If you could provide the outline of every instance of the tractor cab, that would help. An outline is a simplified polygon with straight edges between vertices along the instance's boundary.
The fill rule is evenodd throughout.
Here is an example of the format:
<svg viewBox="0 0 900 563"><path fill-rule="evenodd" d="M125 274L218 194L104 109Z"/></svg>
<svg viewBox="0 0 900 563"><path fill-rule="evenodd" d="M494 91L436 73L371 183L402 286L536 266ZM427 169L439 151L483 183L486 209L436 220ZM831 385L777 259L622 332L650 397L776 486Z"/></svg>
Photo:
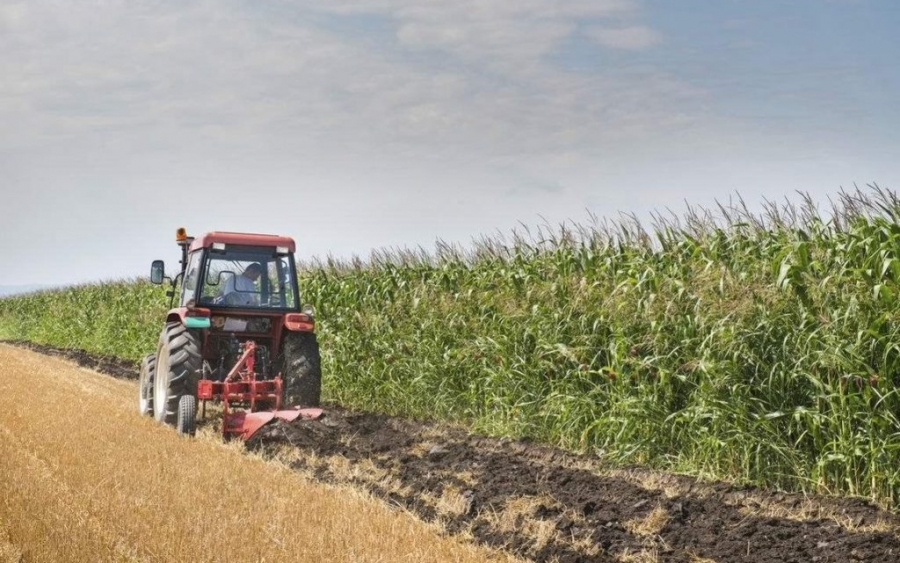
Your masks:
<svg viewBox="0 0 900 563"><path fill-rule="evenodd" d="M183 250L179 306L184 307L246 308L261 311L287 312L300 310L297 280L293 256L295 243L291 238L269 235L251 235L236 233L210 232L197 239L187 237L179 242ZM155 261L155 267L164 271L161 261Z"/></svg>

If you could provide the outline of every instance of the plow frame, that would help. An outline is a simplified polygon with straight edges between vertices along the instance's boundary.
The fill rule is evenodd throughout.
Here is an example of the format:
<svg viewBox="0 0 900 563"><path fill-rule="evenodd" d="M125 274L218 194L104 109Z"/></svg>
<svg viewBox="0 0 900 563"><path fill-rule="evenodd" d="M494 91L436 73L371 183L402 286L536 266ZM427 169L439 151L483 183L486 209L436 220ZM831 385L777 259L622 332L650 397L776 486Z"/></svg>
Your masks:
<svg viewBox="0 0 900 563"><path fill-rule="evenodd" d="M222 434L224 439L239 437L246 440L253 436L261 427L276 419L289 422L301 417L308 419L318 419L322 414L322 410L317 408L302 409L296 408L281 410L283 382L279 373L272 380L258 380L254 367L257 343L252 340L246 340L241 345L241 355L234 366L221 382L204 378L199 380L197 386L197 398L202 402L201 417L205 418L206 402L211 400L223 404Z"/></svg>

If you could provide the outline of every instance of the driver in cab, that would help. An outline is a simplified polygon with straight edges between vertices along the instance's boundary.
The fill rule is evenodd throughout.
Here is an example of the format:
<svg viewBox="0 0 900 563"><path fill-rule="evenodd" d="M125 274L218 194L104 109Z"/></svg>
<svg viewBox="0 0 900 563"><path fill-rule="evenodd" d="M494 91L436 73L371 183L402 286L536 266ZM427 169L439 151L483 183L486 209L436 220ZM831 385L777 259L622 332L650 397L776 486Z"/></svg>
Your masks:
<svg viewBox="0 0 900 563"><path fill-rule="evenodd" d="M258 263L251 263L240 276L232 276L227 279L221 294L224 304L235 306L248 306L257 305L259 297L256 286L256 282L260 277L263 271L262 266Z"/></svg>

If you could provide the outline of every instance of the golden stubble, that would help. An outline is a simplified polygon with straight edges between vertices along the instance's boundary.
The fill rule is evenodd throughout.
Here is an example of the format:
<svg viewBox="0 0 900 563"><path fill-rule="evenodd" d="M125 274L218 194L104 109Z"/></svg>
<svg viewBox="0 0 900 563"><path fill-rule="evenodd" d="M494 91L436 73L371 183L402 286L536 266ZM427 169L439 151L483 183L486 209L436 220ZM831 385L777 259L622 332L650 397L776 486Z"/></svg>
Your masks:
<svg viewBox="0 0 900 563"><path fill-rule="evenodd" d="M674 475L664 473L651 470L630 468L631 469L617 469L605 471L602 475L627 481L649 491L660 491L667 499L674 499L694 493L694 485L685 483Z"/></svg>
<svg viewBox="0 0 900 563"><path fill-rule="evenodd" d="M640 536L653 536L658 535L668 522L669 518L668 512L663 507L657 507L644 517L627 521L623 525L626 530L633 534Z"/></svg>
<svg viewBox="0 0 900 563"><path fill-rule="evenodd" d="M214 431L202 431L196 439L185 438L136 413L136 385L5 345L0 345L0 480L8 489L0 499L0 557L4 561L374 561L514 561L512 557L440 536L435 528L350 489L315 484L281 464L246 455L238 443L222 444Z"/></svg>
<svg viewBox="0 0 900 563"><path fill-rule="evenodd" d="M10 540L8 532L8 528L4 520L0 519L0 562L9 563L20 563L22 560L22 556L21 552Z"/></svg>
<svg viewBox="0 0 900 563"><path fill-rule="evenodd" d="M616 560L620 563L658 563L659 561L658 551L650 549L632 550L627 549L616 556Z"/></svg>
<svg viewBox="0 0 900 563"><path fill-rule="evenodd" d="M725 505L735 507L743 514L754 517L777 518L803 522L812 522L820 520L829 520L839 525L845 530L852 533L891 533L900 537L900 527L896 518L890 518L887 513L872 520L859 521L846 514L840 505L821 498L806 498L799 494L793 494L782 496L774 496L769 492L760 492L736 490L723 495L715 490L714 483L681 479L674 475L646 469L628 469L626 470L609 470L602 474L612 477L624 479L647 490L660 492L668 499L676 499L689 496L699 499L720 497Z"/></svg>
<svg viewBox="0 0 900 563"><path fill-rule="evenodd" d="M755 517L776 518L808 522L822 520L833 521L849 532L858 533L892 533L900 538L900 527L895 519L880 517L873 520L859 520L845 513L838 505L797 496L792 496L786 499L752 492L740 492L723 499L727 505L738 507L742 514Z"/></svg>

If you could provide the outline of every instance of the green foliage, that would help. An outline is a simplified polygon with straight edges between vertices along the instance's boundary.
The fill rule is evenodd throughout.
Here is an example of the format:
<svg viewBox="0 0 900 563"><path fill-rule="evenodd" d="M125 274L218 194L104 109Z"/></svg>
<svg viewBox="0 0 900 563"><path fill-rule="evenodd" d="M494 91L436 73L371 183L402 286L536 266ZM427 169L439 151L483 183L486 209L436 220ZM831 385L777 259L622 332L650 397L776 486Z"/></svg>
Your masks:
<svg viewBox="0 0 900 563"><path fill-rule="evenodd" d="M116 356L137 361L148 353L155 350L161 325L169 302L164 290L145 281L112 281L37 292L0 300L0 338L24 340L66 348L77 348L100 354Z"/></svg>
<svg viewBox="0 0 900 563"><path fill-rule="evenodd" d="M808 199L800 206L767 204L764 214L751 214L742 203L712 212L690 209L683 218L657 219L651 234L635 221L540 230L480 241L468 251L440 243L436 252L382 251L363 261L316 263L305 267L300 280L304 300L317 306L326 398L349 406L459 422L491 434L520 436L596 453L616 463L643 463L666 469L799 490L862 495L889 506L900 506L900 398L896 389L900 379L900 204L892 192L876 188L842 194L826 220ZM136 358L153 349L166 301L158 287L124 281L0 300L0 334Z"/></svg>

